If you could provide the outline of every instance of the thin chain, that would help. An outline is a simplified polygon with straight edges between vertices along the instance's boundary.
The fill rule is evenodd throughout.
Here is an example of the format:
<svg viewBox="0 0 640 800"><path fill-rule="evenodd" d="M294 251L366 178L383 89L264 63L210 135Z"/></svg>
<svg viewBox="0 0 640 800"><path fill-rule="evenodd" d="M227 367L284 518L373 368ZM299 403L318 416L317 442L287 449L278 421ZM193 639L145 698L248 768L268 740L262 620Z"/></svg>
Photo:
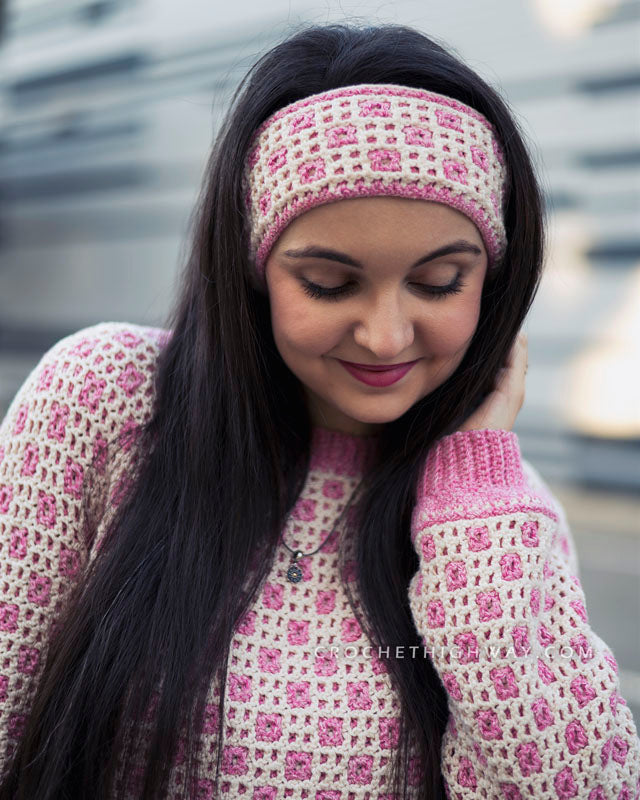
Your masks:
<svg viewBox="0 0 640 800"><path fill-rule="evenodd" d="M313 555L321 549L335 531L338 524L342 518L345 512L346 508L341 512L338 518L332 529L319 546L314 550L307 553L304 553L298 550L293 549L284 541L284 537L281 539L284 545L291 553L296 554L298 558L300 558ZM290 517L288 517L286 522L285 527L288 522Z"/></svg>
<svg viewBox="0 0 640 800"><path fill-rule="evenodd" d="M313 555L320 550L336 530L338 525L350 507L357 490L354 490L328 535L324 539L319 546L312 551L305 553L299 550L292 549L284 540L284 531L291 517L291 511L287 518L282 528L281 538L282 542L286 548L292 555L291 562L287 571L287 578L292 582L296 583L302 580L302 571L296 562L301 558Z"/></svg>

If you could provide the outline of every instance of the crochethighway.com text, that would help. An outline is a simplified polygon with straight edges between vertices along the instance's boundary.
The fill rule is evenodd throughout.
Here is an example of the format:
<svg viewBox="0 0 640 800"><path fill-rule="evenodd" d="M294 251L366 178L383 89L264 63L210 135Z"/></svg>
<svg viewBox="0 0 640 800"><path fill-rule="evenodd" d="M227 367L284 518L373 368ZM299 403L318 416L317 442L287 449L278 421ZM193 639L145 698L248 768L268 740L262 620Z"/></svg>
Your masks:
<svg viewBox="0 0 640 800"><path fill-rule="evenodd" d="M517 649L501 645L477 647L437 647L400 645L379 647L368 645L359 646L353 645L316 646L313 653L317 656L328 655L350 659L377 657L381 659L396 658L396 659L411 658L451 659L466 663L483 661L527 659L538 657L552 661L558 658L587 661L593 657L594 653L592 648L588 646L551 645L541 648L522 647Z"/></svg>

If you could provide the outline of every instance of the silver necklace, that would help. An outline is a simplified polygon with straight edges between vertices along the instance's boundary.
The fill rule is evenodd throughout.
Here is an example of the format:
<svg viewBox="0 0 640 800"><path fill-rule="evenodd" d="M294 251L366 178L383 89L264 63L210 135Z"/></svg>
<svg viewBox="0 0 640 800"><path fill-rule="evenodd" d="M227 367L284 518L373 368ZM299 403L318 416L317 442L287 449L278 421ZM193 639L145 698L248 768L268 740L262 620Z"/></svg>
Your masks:
<svg viewBox="0 0 640 800"><path fill-rule="evenodd" d="M291 515L289 514L282 529L281 538L283 544L292 555L291 561L287 570L287 579L293 583L299 583L302 579L302 571L300 567L296 562L302 558L313 555L321 549L335 531L337 526L344 516L347 510L350 506L355 493L353 492L345 506L331 530L318 547L307 553L297 550L292 549L284 540L284 530L285 530Z"/></svg>

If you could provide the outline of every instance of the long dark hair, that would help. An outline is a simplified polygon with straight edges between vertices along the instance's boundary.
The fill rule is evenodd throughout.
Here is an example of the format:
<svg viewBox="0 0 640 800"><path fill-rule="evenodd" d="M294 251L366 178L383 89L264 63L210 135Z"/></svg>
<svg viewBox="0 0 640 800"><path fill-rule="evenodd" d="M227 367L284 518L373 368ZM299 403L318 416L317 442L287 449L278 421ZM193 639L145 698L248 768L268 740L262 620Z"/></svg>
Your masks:
<svg viewBox="0 0 640 800"><path fill-rule="evenodd" d="M308 466L311 425L301 386L279 355L272 336L268 298L251 280L241 175L253 133L275 110L311 94L349 84L387 82L441 92L474 107L493 123L506 157L509 186L503 210L509 249L484 284L479 325L461 364L443 384L379 432L375 462L361 481L357 521L357 586L366 617L361 623L375 646L421 645L408 605L407 588L419 565L408 534L419 470L434 440L454 431L491 389L536 294L543 262L544 234L542 194L521 132L504 99L456 56L432 38L404 25L327 24L302 27L260 57L240 84L215 140L194 214L179 296L166 324L172 333L159 355L153 411L140 432L129 470L129 484L97 557L76 588L52 638L29 718L0 792L0 798L106 798L123 796L124 784L116 780L118 764L130 765L144 732L146 768L140 779L140 798L162 797L180 744L184 745L185 787L195 787L198 761L194 749L204 716L206 692L217 675L225 686L227 656L235 625L251 605L272 562L281 525L300 492ZM448 717L446 692L430 660L390 658L386 662L402 708L400 743L392 772L397 796L407 797L410 742L415 741L423 771L419 798L444 798L439 752ZM224 694L219 691L217 760L220 768Z"/></svg>

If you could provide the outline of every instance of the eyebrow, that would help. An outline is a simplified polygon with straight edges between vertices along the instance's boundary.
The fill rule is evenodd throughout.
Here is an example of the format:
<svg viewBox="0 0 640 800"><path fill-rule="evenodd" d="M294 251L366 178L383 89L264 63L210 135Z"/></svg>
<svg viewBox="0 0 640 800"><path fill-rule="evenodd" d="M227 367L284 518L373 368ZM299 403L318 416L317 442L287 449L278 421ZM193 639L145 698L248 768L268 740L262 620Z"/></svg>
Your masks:
<svg viewBox="0 0 640 800"><path fill-rule="evenodd" d="M315 245L310 245L303 248L283 251L283 255L292 258L319 258L334 261L362 269L363 265L355 259L344 253L328 248ZM423 264L441 257L456 253L470 253L476 255L481 255L482 251L477 245L465 240L457 240L433 251L423 256L414 263L409 269L413 269Z"/></svg>

